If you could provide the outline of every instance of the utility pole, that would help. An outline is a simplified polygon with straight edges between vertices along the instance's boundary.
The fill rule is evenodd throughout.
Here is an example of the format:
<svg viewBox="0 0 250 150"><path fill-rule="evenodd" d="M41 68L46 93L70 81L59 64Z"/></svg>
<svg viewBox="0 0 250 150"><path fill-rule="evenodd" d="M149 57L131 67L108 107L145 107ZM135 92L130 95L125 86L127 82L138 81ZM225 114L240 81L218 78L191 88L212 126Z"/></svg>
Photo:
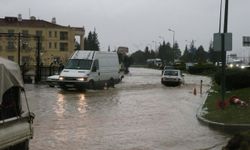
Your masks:
<svg viewBox="0 0 250 150"><path fill-rule="evenodd" d="M225 12L224 16L225 14L224 19L224 34L222 34L222 50L221 54L222 62L222 71L221 84L222 82L221 87L221 94L222 98L221 96L223 103L225 99L225 90L226 90L225 88L226 84L225 79L226 73L225 73L226 57L225 42L225 34L227 33L228 27L228 10L229 0L225 0Z"/></svg>
<svg viewBox="0 0 250 150"><path fill-rule="evenodd" d="M36 85L39 81L40 83L41 77L40 62L40 50L41 46L40 43L41 45L40 40L40 36L36 36L35 39L37 40L37 44L36 59L36 70L35 81Z"/></svg>

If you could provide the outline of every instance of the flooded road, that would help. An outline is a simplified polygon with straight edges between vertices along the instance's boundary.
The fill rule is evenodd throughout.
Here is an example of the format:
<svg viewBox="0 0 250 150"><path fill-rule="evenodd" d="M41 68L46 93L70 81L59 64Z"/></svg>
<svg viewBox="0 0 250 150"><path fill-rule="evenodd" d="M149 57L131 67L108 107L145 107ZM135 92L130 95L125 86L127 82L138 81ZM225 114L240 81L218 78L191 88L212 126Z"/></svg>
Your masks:
<svg viewBox="0 0 250 150"><path fill-rule="evenodd" d="M201 125L197 120L195 115L198 108L202 102L201 94L193 95L193 87L199 89L200 80L203 80L204 85L203 92L209 88L210 81L207 77L185 75L185 84L180 87L167 87L160 84L160 77L161 71L157 70L137 68L132 68L129 75L125 76L124 80L113 89L103 90L91 90L86 92L72 91L65 92L55 88L50 88L45 85L26 85L25 87L29 102L30 108L36 115L34 122L34 137L30 142L30 149L33 150L127 150L208 150L212 149L215 150L220 149L224 145L228 138L220 132L214 131L205 126Z"/></svg>

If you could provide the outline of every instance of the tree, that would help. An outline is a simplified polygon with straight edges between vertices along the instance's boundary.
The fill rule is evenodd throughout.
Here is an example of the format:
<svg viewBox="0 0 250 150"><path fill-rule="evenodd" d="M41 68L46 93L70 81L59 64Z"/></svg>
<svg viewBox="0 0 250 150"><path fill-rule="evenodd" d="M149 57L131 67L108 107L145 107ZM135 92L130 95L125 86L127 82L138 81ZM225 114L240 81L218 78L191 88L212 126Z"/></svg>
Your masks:
<svg viewBox="0 0 250 150"><path fill-rule="evenodd" d="M95 50L99 51L100 50L99 45L98 36L95 30L94 31L93 33L90 31L87 38L84 39L85 45L84 44L84 49L89 50Z"/></svg>
<svg viewBox="0 0 250 150"><path fill-rule="evenodd" d="M174 44L173 53L174 51L174 59L180 59L181 55L181 49L180 51L179 46L177 42Z"/></svg>
<svg viewBox="0 0 250 150"><path fill-rule="evenodd" d="M173 55L174 57L173 52L170 46L170 45L169 41L166 45L165 40L162 45L160 45L159 49L158 58L162 59L164 63L168 64L172 62L173 60Z"/></svg>
<svg viewBox="0 0 250 150"><path fill-rule="evenodd" d="M145 53L143 51L139 50L135 52L131 55L131 59L132 58L134 64L146 64L146 62Z"/></svg>
<svg viewBox="0 0 250 150"><path fill-rule="evenodd" d="M213 49L213 45L211 41L210 43L209 48L209 59L214 65L216 62L220 62L221 60L221 52L216 51Z"/></svg>
<svg viewBox="0 0 250 150"><path fill-rule="evenodd" d="M207 60L207 52L205 52L203 46L199 46L199 47L196 52L195 55L197 62L201 64L201 63L205 63Z"/></svg>
<svg viewBox="0 0 250 150"><path fill-rule="evenodd" d="M151 49L150 54L150 59L156 58L156 54L153 49L152 51Z"/></svg>
<svg viewBox="0 0 250 150"><path fill-rule="evenodd" d="M186 45L183 55L181 56L181 60L184 62L189 62L190 59L189 58L190 54Z"/></svg>
<svg viewBox="0 0 250 150"><path fill-rule="evenodd" d="M148 59L150 59L150 54L151 56L149 49L149 47L147 45L144 52L145 57L146 61Z"/></svg>

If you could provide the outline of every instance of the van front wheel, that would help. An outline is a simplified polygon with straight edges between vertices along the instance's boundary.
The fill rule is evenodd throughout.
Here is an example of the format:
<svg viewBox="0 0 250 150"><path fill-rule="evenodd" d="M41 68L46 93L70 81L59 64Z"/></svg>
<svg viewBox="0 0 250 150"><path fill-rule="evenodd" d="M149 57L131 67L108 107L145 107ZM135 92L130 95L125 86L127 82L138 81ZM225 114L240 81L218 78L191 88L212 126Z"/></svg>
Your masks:
<svg viewBox="0 0 250 150"><path fill-rule="evenodd" d="M90 80L88 84L88 88L91 89L95 89L94 81L92 80Z"/></svg>
<svg viewBox="0 0 250 150"><path fill-rule="evenodd" d="M109 87L113 87L114 89L115 83L115 82L113 78L109 80Z"/></svg>

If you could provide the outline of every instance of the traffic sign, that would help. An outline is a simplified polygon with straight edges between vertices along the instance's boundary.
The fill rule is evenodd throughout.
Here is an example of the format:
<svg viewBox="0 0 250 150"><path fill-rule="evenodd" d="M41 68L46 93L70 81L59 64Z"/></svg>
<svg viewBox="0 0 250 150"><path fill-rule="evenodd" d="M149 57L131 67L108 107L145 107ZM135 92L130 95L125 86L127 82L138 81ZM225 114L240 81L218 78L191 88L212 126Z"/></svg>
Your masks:
<svg viewBox="0 0 250 150"><path fill-rule="evenodd" d="M222 51L222 36L224 35L225 40L224 45L225 52L226 51L231 51L232 49L232 33L214 33L214 38L213 42L214 50L217 51Z"/></svg>

